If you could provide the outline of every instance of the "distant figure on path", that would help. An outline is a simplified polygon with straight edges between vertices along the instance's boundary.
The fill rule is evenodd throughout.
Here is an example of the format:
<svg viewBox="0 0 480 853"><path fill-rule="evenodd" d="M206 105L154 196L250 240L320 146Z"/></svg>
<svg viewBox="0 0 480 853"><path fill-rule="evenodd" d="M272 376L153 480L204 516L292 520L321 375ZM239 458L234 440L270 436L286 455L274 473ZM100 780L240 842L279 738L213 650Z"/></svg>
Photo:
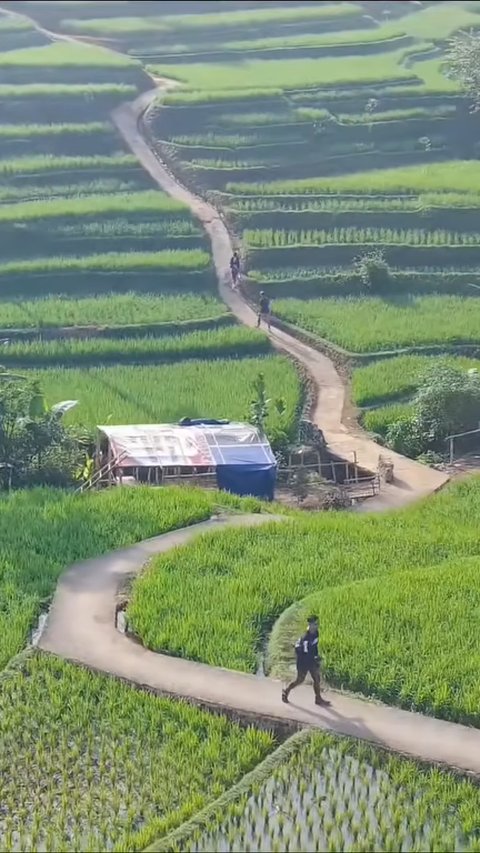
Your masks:
<svg viewBox="0 0 480 853"><path fill-rule="evenodd" d="M232 279L232 284L235 289L240 273L240 257L238 251L235 250L230 260L230 268Z"/></svg>
<svg viewBox="0 0 480 853"><path fill-rule="evenodd" d="M268 329L270 332L271 326L271 309L270 302L269 298L265 295L264 291L260 291L259 308L258 318L257 323L257 328L259 327L262 319L267 323Z"/></svg>
<svg viewBox="0 0 480 853"><path fill-rule="evenodd" d="M318 616L312 615L307 620L308 626L306 632L297 641L295 645L297 674L296 679L289 684L282 692L282 701L288 704L290 691L304 682L308 673L312 676L315 698L315 704L320 705L329 705L330 703L321 696L320 687L320 661L318 647L319 634L318 629Z"/></svg>

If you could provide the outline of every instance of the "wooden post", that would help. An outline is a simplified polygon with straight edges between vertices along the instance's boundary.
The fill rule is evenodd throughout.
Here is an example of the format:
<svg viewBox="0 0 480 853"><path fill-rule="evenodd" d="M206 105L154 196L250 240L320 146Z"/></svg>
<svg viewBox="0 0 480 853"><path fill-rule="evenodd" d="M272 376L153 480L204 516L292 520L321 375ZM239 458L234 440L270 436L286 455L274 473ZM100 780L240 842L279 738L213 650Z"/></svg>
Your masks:
<svg viewBox="0 0 480 853"><path fill-rule="evenodd" d="M355 481L358 482L358 470L357 457L357 453L354 449L353 453L354 463L354 471Z"/></svg>
<svg viewBox="0 0 480 853"><path fill-rule="evenodd" d="M337 482L336 477L335 464L332 460L331 462L331 466L333 482L336 484Z"/></svg>
<svg viewBox="0 0 480 853"><path fill-rule="evenodd" d="M449 439L450 447L450 464L453 464L454 454L454 441L453 437Z"/></svg>

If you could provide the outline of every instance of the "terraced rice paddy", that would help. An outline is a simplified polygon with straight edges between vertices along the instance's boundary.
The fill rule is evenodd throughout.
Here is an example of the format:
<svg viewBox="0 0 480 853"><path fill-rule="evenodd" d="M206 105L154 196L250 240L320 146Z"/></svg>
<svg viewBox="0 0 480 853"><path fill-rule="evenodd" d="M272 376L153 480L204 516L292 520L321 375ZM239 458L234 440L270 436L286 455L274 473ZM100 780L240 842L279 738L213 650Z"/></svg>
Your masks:
<svg viewBox="0 0 480 853"><path fill-rule="evenodd" d="M419 768L412 762L394 757L381 751L324 733L304 732L294 736L216 804L202 812L198 820L187 823L155 844L153 850L170 852L179 848L188 851L222 850L228 853L237 849L270 851L288 846L290 851L345 850L369 847L374 850L440 849L445 842L452 851L475 849L470 839L471 822L478 807L478 791L474 784L457 780L453 776ZM465 801L464 812L451 805L452 793Z"/></svg>
<svg viewBox="0 0 480 853"><path fill-rule="evenodd" d="M0 329L41 329L55 327L60 328L78 326L112 327L125 326L147 326L157 324L172 324L193 321L215 320L228 317L225 306L215 296L190 294L183 296L164 295L158 296L131 292L124 294L117 294L79 299L69 299L52 296L32 300L0 301Z"/></svg>
<svg viewBox="0 0 480 853"><path fill-rule="evenodd" d="M0 837L2 849L10 852L22 847L34 850L110 850L119 845L137 851L219 795L268 754L274 743L272 735L229 723L225 717L213 715L183 703L153 696L104 676L96 675L50 656L30 656L2 679L0 694L2 717L0 732L3 798ZM195 765L184 779L187 764L194 758ZM15 774L11 773L13 755ZM35 762L29 759L34 750Z"/></svg>
<svg viewBox="0 0 480 853"><path fill-rule="evenodd" d="M413 398L423 379L431 370L434 365L438 367L447 366L468 370L478 370L480 366L478 358L480 351L475 346L470 349L477 358L456 355L410 354L373 362L364 367L357 366L352 373L352 396L354 401L360 408L360 416L362 424L368 431L386 437L389 426L397 421L405 419L414 412ZM467 438L463 443L464 451L469 452L478 450L474 435L469 445ZM458 442L457 450L462 447L462 443Z"/></svg>
<svg viewBox="0 0 480 853"><path fill-rule="evenodd" d="M68 422L79 424L93 430L98 423L174 423L185 417L222 417L243 420L247 413L251 397L251 385L260 371L264 374L268 394L275 398L283 396L287 412L280 418L276 411L272 411L268 419L268 429L274 429L282 425L290 434L294 433L297 415L301 400L297 374L290 362L279 356L231 359L221 358L222 351L206 353L204 359L166 365L124 366L119 365L87 368L61 367L27 373L31 377L39 380L48 400L53 401L72 397L79 400L79 405L66 416ZM96 364L101 358L100 354L93 360ZM209 360L208 355L216 355L215 360Z"/></svg>
<svg viewBox="0 0 480 853"><path fill-rule="evenodd" d="M394 358L376 361L364 367L359 367L354 371L352 379L352 393L354 402L361 406L366 406L403 396L411 395L419 386L422 377L431 367L433 363L456 366L466 370L479 368L480 363L479 359L456 356L446 356L418 355L410 354Z"/></svg>
<svg viewBox="0 0 480 853"><path fill-rule="evenodd" d="M1 530L0 563L1 568L0 589L3 605L0 614L0 669L4 668L10 659L24 647L39 615L53 594L59 575L68 565L158 534L209 518L213 506L235 507L255 511L259 509L258 501L202 490L166 487L159 491L140 486L134 489L110 490L75 496L58 489L37 489L20 491L0 497L0 526Z"/></svg>
<svg viewBox="0 0 480 853"><path fill-rule="evenodd" d="M418 346L436 345L440 347L461 343L475 344L479 342L479 335L480 301L476 298L457 297L449 295L416 296L393 299L367 296L317 300L281 299L274 301L274 311L278 316L338 345L351 353L372 353Z"/></svg>
<svg viewBox="0 0 480 853"><path fill-rule="evenodd" d="M449 719L462 720L479 727L478 686L475 662L479 652L478 634L471 629L478 607L479 581L474 566L479 554L475 520L480 500L480 479L475 477L451 487L432 498L405 511L383 516L340 514L320 514L254 530L229 530L217 535L206 535L188 547L155 558L135 583L129 609L130 624L148 647L218 666L256 672L266 639L270 638L266 666L276 671L293 663L292 649L306 611L298 602L312 594L328 621L325 660L329 681L402 705ZM389 586L395 588L395 600L402 601L395 627L396 609L387 605ZM456 565L458 585L455 601L448 602ZM416 596L415 615L409 619L409 602ZM356 661L356 640L363 631L360 655ZM419 654L405 654L414 638ZM198 600L210 601L207 611L197 607ZM373 644L379 651L369 657L367 649ZM444 593L438 578L447 577ZM369 660L378 660L378 667L369 668ZM351 623L356 628L350 632L342 627ZM362 687L356 675L360 670L363 674ZM366 589L376 591L371 601ZM254 584L250 566L256 567ZM225 631L227 625L236 625L235 630Z"/></svg>
<svg viewBox="0 0 480 853"><path fill-rule="evenodd" d="M445 66L445 40L458 29L479 26L478 4L464 2L410 10L391 3L390 16L354 3L264 6L166 0L159 15L146 3L70 3L57 0L23 4L45 26L101 40L97 44L52 42L23 18L0 15L0 327L10 342L2 348L1 363L39 381L49 403L73 397L79 404L66 418L89 435L98 423L169 422L185 416L243 418L251 401L251 383L263 372L269 398L285 400L285 415L272 411L266 428L294 434L303 394L295 366L273 352L262 333L238 327L218 300L209 242L187 208L159 192L116 132L109 111L151 85L146 70L178 80L178 88L161 96L145 120L160 155L181 180L222 208L251 276L241 283L250 299L268 287L277 317L351 352L367 356L407 349L395 358L355 363L353 394L367 428L378 432L410 410L410 398L437 353L466 369L476 366L480 302L468 284L480 282L478 261L480 180L477 118ZM0 760L3 782L0 846L5 851L78 849L241 850L478 849L478 789L467 781L322 734L301 734L226 794L275 747L273 735L235 725L182 703L153 697L51 658L35 655L19 659L0 684ZM328 681L395 704L478 726L478 544L479 480L464 482L400 515L293 514L288 524L208 535L190 546L157 558L135 584L128 610L130 625L151 649L255 673L261 661L272 673L287 674L293 645L308 608L319 611ZM0 668L23 648L65 565L207 517L219 507L259 511L259 502L192 489L139 487L77 496L47 489L16 493L0 499ZM353 259L373 247L382 247L392 273L380 293L362 283ZM463 357L444 354L459 344L470 346ZM433 345L435 355L407 351Z"/></svg>
<svg viewBox="0 0 480 853"><path fill-rule="evenodd" d="M271 32L250 32L231 39L218 22L203 20L202 32L184 31L182 51L168 34L163 45L153 36L143 52L135 45L134 52L159 73L172 76L181 84L150 112L149 128L158 139L158 149L182 179L222 208L244 254L250 278L244 285L247 296L256 302L260 288L268 288L276 318L351 353L364 355L429 346L445 352L452 346L479 344L478 295L469 285L480 283L476 259L480 236L476 223L480 200L476 120L446 61L447 40L460 29L478 26L478 8L464 3L444 3L439 8L392 9L384 17L379 7L368 15L331 22L323 31L297 17L294 29L282 31L280 21ZM380 289L364 285L355 267L358 258L374 249L382 249L391 273ZM362 422L371 429L387 418L406 413L405 384L399 375L398 393L392 386L385 400L395 406L365 413ZM221 31L226 37L220 48L214 37Z"/></svg>
<svg viewBox="0 0 480 853"><path fill-rule="evenodd" d="M44 365L93 365L99 363L117 363L172 362L181 359L212 358L225 356L240 357L271 352L267 336L256 330L233 325L225 328L194 331L176 335L133 337L89 337L79 340L58 338L54 340L28 342L12 340L1 354L5 365L27 366Z"/></svg>

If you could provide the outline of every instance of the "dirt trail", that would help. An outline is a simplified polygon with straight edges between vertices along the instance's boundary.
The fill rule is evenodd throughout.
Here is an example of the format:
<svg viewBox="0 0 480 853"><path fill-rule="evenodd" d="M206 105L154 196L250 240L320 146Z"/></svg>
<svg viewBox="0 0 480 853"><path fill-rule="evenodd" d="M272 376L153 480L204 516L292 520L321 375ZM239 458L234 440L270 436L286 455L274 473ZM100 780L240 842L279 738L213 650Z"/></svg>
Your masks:
<svg viewBox="0 0 480 853"><path fill-rule="evenodd" d="M210 204L180 184L151 149L142 132L140 120L158 94L158 88L141 94L134 102L122 105L112 112L112 119L127 144L160 188L176 199L184 202L201 222L210 237L220 296L241 323L251 327L256 324L256 315L240 294L230 288L229 262L232 251L230 235L218 211ZM379 445L342 422L345 393L344 385L332 362L323 354L280 329L273 328L269 335L274 347L296 358L306 368L317 388L317 402L311 418L322 431L331 450L339 456L352 462L355 453L359 467L372 471L377 471L379 453L386 452ZM363 503L361 511L379 511L403 506L437 491L449 480L448 476L388 450L388 455L394 463L395 484L384 486L378 496Z"/></svg>
<svg viewBox="0 0 480 853"><path fill-rule="evenodd" d="M115 603L118 592L128 578L137 573L150 556L190 542L201 533L229 526L249 526L272 522L272 517L265 515L244 515L205 522L142 542L131 548L73 566L61 576L45 628L39 644L42 649L73 661L167 694L184 697L213 707L233 709L252 719L264 718L292 721L364 739L423 760L442 763L480 775L480 730L404 711L333 691L327 691L332 706L323 708L314 706L312 686L299 687L292 695L289 705L282 704L280 682L167 656L150 651L118 631L115 626ZM277 523L289 524L285 518Z"/></svg>

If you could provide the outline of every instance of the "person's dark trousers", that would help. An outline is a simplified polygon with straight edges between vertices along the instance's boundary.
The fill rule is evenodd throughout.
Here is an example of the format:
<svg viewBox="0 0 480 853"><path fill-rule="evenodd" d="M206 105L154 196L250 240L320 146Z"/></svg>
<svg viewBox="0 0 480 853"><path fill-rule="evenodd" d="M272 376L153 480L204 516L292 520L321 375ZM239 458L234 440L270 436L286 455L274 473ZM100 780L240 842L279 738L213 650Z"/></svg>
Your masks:
<svg viewBox="0 0 480 853"><path fill-rule="evenodd" d="M312 676L313 686L316 700L320 698L320 667L318 662L297 662L297 678L287 686L284 692L287 698L291 690L298 686L304 682L308 673Z"/></svg>

